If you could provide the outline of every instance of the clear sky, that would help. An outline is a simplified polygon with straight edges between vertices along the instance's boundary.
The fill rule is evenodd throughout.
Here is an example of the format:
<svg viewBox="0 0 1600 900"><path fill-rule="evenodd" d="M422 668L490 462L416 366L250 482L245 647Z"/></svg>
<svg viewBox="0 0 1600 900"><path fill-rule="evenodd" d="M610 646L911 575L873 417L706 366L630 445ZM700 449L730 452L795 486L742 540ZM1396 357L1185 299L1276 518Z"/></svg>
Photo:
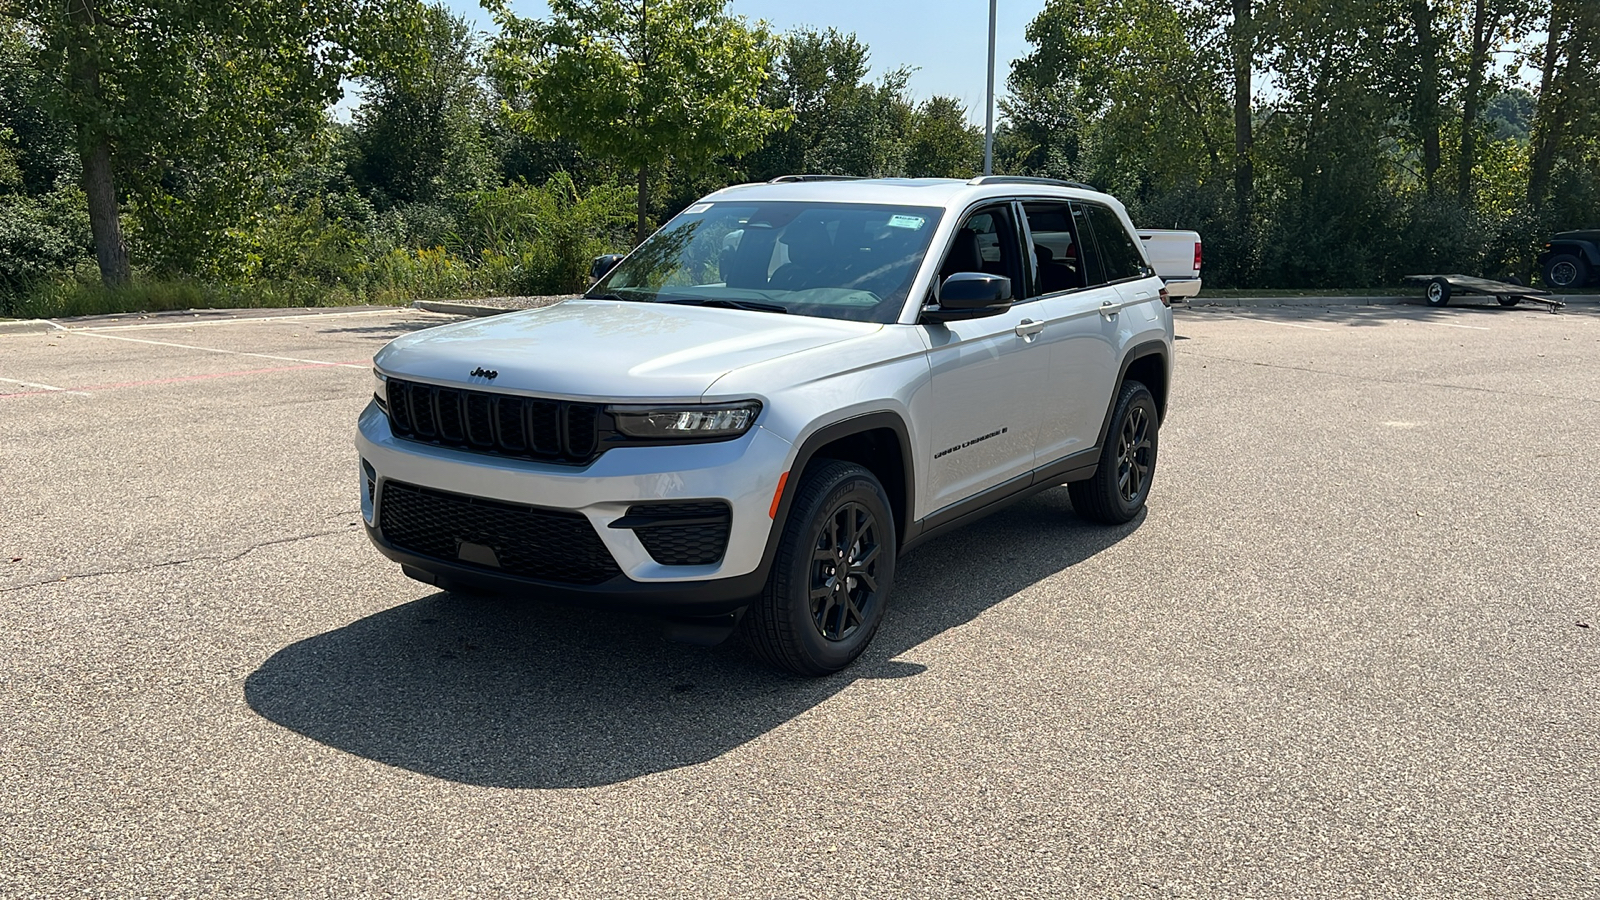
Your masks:
<svg viewBox="0 0 1600 900"><path fill-rule="evenodd" d="M966 104L970 121L982 124L986 83L988 0L778 0L732 0L730 11L752 20L765 20L779 32L802 26L853 32L869 47L875 75L901 65L916 67L909 86L919 101L936 94L954 96ZM996 91L1002 97L1010 61L1029 52L1023 34L1028 23L1042 10L1045 0L999 0L996 58ZM494 22L475 0L447 0L448 5L487 31ZM520 16L545 17L549 10L543 0L512 0L511 6Z"/></svg>

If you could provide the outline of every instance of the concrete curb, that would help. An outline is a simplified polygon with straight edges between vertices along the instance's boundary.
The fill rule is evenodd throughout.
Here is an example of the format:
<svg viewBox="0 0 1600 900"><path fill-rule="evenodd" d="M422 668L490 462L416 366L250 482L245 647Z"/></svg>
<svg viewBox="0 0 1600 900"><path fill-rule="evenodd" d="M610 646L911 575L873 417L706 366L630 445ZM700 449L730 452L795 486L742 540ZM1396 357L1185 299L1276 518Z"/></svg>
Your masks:
<svg viewBox="0 0 1600 900"><path fill-rule="evenodd" d="M482 317L520 311L518 309L488 306L457 302L431 301L418 300L413 302L412 307L419 310L443 314Z"/></svg>
<svg viewBox="0 0 1600 900"><path fill-rule="evenodd" d="M0 335L17 334L27 334L40 333L59 330L59 326L48 320L35 319L0 322Z"/></svg>

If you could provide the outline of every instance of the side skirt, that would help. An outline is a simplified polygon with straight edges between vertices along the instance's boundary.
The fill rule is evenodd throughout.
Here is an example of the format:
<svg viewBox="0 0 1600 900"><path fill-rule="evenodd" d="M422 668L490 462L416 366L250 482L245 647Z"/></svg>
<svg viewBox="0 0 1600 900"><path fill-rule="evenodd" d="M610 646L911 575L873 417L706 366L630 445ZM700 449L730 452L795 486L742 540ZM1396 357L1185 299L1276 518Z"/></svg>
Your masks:
<svg viewBox="0 0 1600 900"><path fill-rule="evenodd" d="M905 552L924 542L955 530L1043 491L1070 482L1091 479L1098 469L1099 447L1073 454L997 485L967 499L948 506L910 524L900 552Z"/></svg>

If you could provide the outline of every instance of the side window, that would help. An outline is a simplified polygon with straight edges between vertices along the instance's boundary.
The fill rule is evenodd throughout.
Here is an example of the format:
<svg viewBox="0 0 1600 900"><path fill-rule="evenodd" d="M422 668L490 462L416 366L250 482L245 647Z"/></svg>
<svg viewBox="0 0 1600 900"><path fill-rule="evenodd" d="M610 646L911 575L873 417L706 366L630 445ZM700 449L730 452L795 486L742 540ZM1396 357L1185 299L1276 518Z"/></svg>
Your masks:
<svg viewBox="0 0 1600 900"><path fill-rule="evenodd" d="M982 209L970 215L955 233L940 270L939 279L941 283L952 274L963 272L981 272L1011 278L1014 292L1020 295L1024 289L1017 228L1008 205Z"/></svg>
<svg viewBox="0 0 1600 900"><path fill-rule="evenodd" d="M1096 244L1090 237L1093 233L1089 226L1087 207L1081 204L1072 203L1072 211L1076 234L1084 236L1084 240L1080 247L1080 257L1085 287L1091 287L1107 283L1108 280L1099 250Z"/></svg>
<svg viewBox="0 0 1600 900"><path fill-rule="evenodd" d="M1030 202L1024 206L1036 263L1035 295L1046 295L1085 287L1078 239L1075 235L1071 208L1066 202Z"/></svg>
<svg viewBox="0 0 1600 900"><path fill-rule="evenodd" d="M1153 272L1146 264L1136 240L1130 235L1119 217L1109 208L1096 204L1085 204L1104 266L1108 282L1149 276Z"/></svg>

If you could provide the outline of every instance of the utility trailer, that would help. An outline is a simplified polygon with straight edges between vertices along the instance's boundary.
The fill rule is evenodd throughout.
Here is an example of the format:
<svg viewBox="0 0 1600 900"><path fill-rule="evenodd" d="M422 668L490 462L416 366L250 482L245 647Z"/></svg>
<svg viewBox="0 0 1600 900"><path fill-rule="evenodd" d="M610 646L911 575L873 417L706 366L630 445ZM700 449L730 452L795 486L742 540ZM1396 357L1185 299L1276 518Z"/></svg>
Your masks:
<svg viewBox="0 0 1600 900"><path fill-rule="evenodd" d="M1416 283L1425 283L1425 301L1429 307L1442 307L1447 305L1454 293L1486 295L1495 297L1499 304L1506 307L1513 307L1524 301L1546 305L1552 313L1564 307L1565 303L1549 295L1548 291L1526 287L1514 278L1504 282L1457 274L1445 275L1406 275L1403 280Z"/></svg>

